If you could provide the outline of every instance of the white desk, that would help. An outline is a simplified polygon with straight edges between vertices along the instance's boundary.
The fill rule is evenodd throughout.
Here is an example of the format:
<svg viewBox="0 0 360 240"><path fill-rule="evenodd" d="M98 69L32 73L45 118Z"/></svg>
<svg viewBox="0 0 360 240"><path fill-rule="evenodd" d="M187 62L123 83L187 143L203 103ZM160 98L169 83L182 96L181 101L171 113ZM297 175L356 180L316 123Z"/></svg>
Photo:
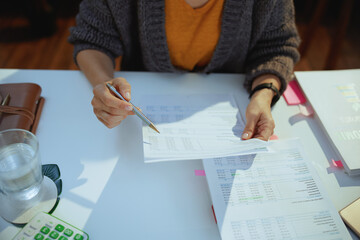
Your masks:
<svg viewBox="0 0 360 240"><path fill-rule="evenodd" d="M63 189L59 205L53 214L89 233L91 239L190 239L219 240L220 238L213 216L205 177L194 175L194 169L203 169L201 161L184 161L147 164L143 162L141 123L139 119L134 116L128 118L119 126L110 130L103 126L94 116L90 102L92 98L91 86L82 74L77 71L11 70L0 70L0 83L33 82L38 83L43 89L42 95L46 99L37 134L40 144L40 152L43 164L56 163L60 167L63 183ZM300 137L307 153L321 178L335 206L338 210L360 196L360 178L350 178L340 170L331 167L330 160L333 155L332 150L327 146L324 135L320 132L314 119L301 116L297 106L288 106L282 98L273 110L276 126L275 133L281 138ZM234 93L238 95L238 100L247 101L247 95L242 86L243 75L223 74L200 75L192 74L175 75L163 73L137 73L123 72L119 75L126 77L132 86L132 100L141 107L141 102L137 101L145 93L163 94L200 93ZM0 219L0 240L10 239L20 230Z"/></svg>

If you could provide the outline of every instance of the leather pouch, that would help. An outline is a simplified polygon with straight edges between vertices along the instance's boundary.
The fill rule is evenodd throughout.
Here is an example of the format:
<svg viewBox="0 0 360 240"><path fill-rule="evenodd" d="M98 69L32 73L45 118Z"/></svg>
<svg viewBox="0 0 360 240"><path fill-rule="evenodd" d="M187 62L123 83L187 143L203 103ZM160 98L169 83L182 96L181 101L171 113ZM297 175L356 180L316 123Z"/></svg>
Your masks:
<svg viewBox="0 0 360 240"><path fill-rule="evenodd" d="M29 131L35 134L39 121L45 99L41 95L41 88L39 85L32 83L15 83L13 84L0 84L0 115L0 131L7 129L15 128L24 129ZM9 96L7 100L7 96Z"/></svg>

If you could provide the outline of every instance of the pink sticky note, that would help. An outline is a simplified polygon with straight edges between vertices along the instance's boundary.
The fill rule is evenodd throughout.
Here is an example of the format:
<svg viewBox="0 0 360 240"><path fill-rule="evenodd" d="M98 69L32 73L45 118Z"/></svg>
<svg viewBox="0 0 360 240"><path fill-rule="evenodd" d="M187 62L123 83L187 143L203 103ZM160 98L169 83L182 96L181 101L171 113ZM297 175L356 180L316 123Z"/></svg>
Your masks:
<svg viewBox="0 0 360 240"><path fill-rule="evenodd" d="M306 102L306 99L300 88L297 81L295 80L291 80L293 81L290 81L286 89L283 94L284 97L288 105L296 105L301 104Z"/></svg>
<svg viewBox="0 0 360 240"><path fill-rule="evenodd" d="M198 176L206 176L206 175L204 170L195 170L195 175Z"/></svg>
<svg viewBox="0 0 360 240"><path fill-rule="evenodd" d="M303 115L308 117L313 115L314 113L314 111L312 107L310 106L312 105L306 104L300 104L299 107L300 113Z"/></svg>
<svg viewBox="0 0 360 240"><path fill-rule="evenodd" d="M339 168L343 168L343 164L342 164L341 160L337 160L337 161L333 159L332 158L332 162L335 167Z"/></svg>
<svg viewBox="0 0 360 240"><path fill-rule="evenodd" d="M268 139L271 140L278 140L279 139L277 135L273 134L275 135L273 135Z"/></svg>

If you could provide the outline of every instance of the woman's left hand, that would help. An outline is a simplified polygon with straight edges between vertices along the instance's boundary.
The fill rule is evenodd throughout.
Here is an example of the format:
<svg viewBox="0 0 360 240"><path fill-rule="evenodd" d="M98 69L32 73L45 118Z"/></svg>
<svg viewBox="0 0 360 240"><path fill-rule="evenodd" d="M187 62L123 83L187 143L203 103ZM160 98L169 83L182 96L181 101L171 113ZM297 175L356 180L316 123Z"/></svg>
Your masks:
<svg viewBox="0 0 360 240"><path fill-rule="evenodd" d="M252 138L257 138L261 140L268 141L270 137L274 132L275 124L271 112L271 101L273 97L273 92L269 89L263 89L256 92L252 97L247 107L246 114L246 125L243 132L242 139L246 140Z"/></svg>

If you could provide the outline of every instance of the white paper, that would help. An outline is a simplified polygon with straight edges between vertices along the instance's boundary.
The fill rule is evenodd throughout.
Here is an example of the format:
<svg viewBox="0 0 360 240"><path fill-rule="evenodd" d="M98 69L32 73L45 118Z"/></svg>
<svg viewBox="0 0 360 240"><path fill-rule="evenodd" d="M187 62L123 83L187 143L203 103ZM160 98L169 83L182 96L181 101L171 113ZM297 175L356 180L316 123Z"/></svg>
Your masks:
<svg viewBox="0 0 360 240"><path fill-rule="evenodd" d="M146 96L146 104L142 106L142 110L145 114L155 125L160 132L160 135L147 126L143 126L144 155L145 162L198 159L223 156L229 156L267 151L266 147L267 143L258 139L254 139L245 141L241 140L241 135L245 125L232 95L225 94L213 95L198 95L191 95L178 96L170 95L156 95Z"/></svg>
<svg viewBox="0 0 360 240"><path fill-rule="evenodd" d="M316 113L316 118L322 130L328 138L330 144L336 155L337 160L341 160L345 170L350 176L360 175L360 163L359 159L360 151L360 75L360 69L353 70L322 72L300 72L296 73L296 77L307 98L310 102ZM321 88L322 94L317 90Z"/></svg>
<svg viewBox="0 0 360 240"><path fill-rule="evenodd" d="M223 158L204 159L203 163L218 224L219 230L223 240L262 239L312 239L316 240L345 239L351 239L335 208L329 200L313 167L304 157L299 140L276 141L271 147L275 152Z"/></svg>

